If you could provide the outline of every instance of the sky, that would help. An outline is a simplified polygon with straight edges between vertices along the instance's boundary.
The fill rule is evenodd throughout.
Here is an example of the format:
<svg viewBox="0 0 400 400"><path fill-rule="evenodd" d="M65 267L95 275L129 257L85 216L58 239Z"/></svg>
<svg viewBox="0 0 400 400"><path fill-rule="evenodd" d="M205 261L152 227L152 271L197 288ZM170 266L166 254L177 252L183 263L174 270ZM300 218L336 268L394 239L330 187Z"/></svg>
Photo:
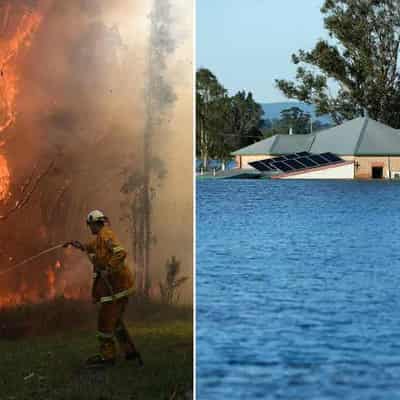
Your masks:
<svg viewBox="0 0 400 400"><path fill-rule="evenodd" d="M312 49L319 38L328 38L323 26L323 19L320 9L324 1L320 0L197 0L196 19L196 60L197 68L203 67L211 70L231 94L243 89L253 92L256 101L263 103L289 101L275 86L274 79L291 79L295 77L296 67L291 61L291 55L301 49L308 50Z"/></svg>

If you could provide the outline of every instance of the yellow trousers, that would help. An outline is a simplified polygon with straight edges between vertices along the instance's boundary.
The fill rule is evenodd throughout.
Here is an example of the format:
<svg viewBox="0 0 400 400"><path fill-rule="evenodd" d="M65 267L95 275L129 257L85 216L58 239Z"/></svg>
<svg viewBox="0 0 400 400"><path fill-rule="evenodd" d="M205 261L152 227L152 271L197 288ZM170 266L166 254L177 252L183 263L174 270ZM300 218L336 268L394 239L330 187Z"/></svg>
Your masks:
<svg viewBox="0 0 400 400"><path fill-rule="evenodd" d="M116 355L116 348L115 339L117 340L121 349L125 354L134 353L137 351L132 339L123 320L123 316L128 302L128 297L124 297L113 302L101 303L98 318L98 336L100 347L100 354L105 359L115 359Z"/></svg>

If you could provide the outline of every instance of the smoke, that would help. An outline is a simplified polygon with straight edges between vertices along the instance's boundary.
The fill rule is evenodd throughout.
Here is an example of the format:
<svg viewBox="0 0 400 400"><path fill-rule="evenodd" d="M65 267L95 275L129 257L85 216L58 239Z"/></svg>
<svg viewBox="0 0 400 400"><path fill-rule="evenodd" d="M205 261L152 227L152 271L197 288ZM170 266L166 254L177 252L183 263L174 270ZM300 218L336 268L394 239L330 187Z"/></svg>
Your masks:
<svg viewBox="0 0 400 400"><path fill-rule="evenodd" d="M183 1L85 0L70 0L66 2L45 0L34 5L44 18L27 52L18 59L19 93L16 103L17 120L7 133L10 138L4 148L14 187L12 201L16 199L17 189L36 165L41 168L54 161L55 167L25 209L0 226L0 239L7 249L0 259L3 267L53 243L73 239L85 241L90 239L84 223L86 215L91 209L102 209L110 216L113 228L129 251L133 240L121 205L126 199L126 194L121 192L127 173L143 175L146 164L144 159L146 139L151 145L152 185L155 191L151 211L151 231L155 244L150 247L150 275L154 288L163 277L165 260L173 255L181 261L184 275L192 275L192 76L191 23L192 3ZM86 260L60 252L41 261L0 283L0 298L5 288L20 291L22 283L29 279L31 285L46 289L48 283L46 272L61 257L60 279L79 290L87 284L89 265ZM170 41L164 43L150 33L162 20L170 34ZM189 284L185 286L184 301L190 302L192 289ZM165 13L167 8L169 17L165 25ZM178 29L183 21L184 31Z"/></svg>
<svg viewBox="0 0 400 400"><path fill-rule="evenodd" d="M153 255L153 276L162 276L165 272L164 268L165 260L171 256L175 256L182 262L182 274L192 278L192 267L193 229L192 222L193 208L192 199L193 193L192 124L193 118L192 109L193 105L192 94L192 44L191 40L192 24L192 2L156 0L151 19L152 27L150 60L151 64L150 107L150 114L158 116L149 127L154 144L153 148L153 160L161 159L166 163L167 175L158 188L158 193L153 202L154 231L157 232ZM192 279L185 287L184 295L187 302L192 300ZM153 164L153 175L157 170L157 166Z"/></svg>

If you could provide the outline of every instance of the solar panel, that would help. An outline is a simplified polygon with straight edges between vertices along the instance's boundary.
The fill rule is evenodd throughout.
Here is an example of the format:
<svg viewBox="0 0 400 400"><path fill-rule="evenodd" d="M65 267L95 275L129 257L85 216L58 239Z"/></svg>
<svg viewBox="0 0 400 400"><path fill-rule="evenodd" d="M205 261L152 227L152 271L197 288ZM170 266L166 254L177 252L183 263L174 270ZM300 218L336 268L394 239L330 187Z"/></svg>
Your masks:
<svg viewBox="0 0 400 400"><path fill-rule="evenodd" d="M273 167L270 163L265 162L265 160L261 160L263 161L258 161L265 166L266 170L274 170L277 168Z"/></svg>
<svg viewBox="0 0 400 400"><path fill-rule="evenodd" d="M263 163L271 167L274 161L274 159L266 159L261 161L263 162Z"/></svg>
<svg viewBox="0 0 400 400"><path fill-rule="evenodd" d="M308 157L300 157L302 158L298 158L297 161L302 163L303 164L307 167L314 167L318 165L317 163L313 161Z"/></svg>
<svg viewBox="0 0 400 400"><path fill-rule="evenodd" d="M284 162L277 162L273 164L275 166L282 171L285 172L293 171L294 169L288 165Z"/></svg>
<svg viewBox="0 0 400 400"><path fill-rule="evenodd" d="M266 160L269 161L265 163L269 166L269 168L272 170L277 170L277 169L274 164L272 160Z"/></svg>
<svg viewBox="0 0 400 400"><path fill-rule="evenodd" d="M330 162L319 155L317 155L313 154L315 155L311 155L307 158L310 158L311 160L316 162L317 164L324 165Z"/></svg>
<svg viewBox="0 0 400 400"><path fill-rule="evenodd" d="M258 162L259 168L259 170L262 171L269 171L270 169L270 167L261 161Z"/></svg>
<svg viewBox="0 0 400 400"><path fill-rule="evenodd" d="M287 164L291 167L296 170L299 169L304 169L305 167L306 166L302 164L296 160L292 160L294 159L285 161L285 164Z"/></svg>
<svg viewBox="0 0 400 400"><path fill-rule="evenodd" d="M263 172L270 171L274 171L277 169L265 162L267 160L262 160L260 161L249 162L249 166L250 165L258 170Z"/></svg>
<svg viewBox="0 0 400 400"><path fill-rule="evenodd" d="M248 164L262 172L275 171L289 172L318 167L322 165L336 164L337 163L344 162L344 160L332 153L328 152L320 154L311 154L307 152L299 152L282 156L251 162Z"/></svg>
<svg viewBox="0 0 400 400"><path fill-rule="evenodd" d="M323 153L319 155L331 162L335 162L344 161L341 158L332 153L328 152L327 153Z"/></svg>
<svg viewBox="0 0 400 400"><path fill-rule="evenodd" d="M293 159L298 158L298 156L295 152L294 154L289 154L284 156L288 159Z"/></svg>
<svg viewBox="0 0 400 400"><path fill-rule="evenodd" d="M253 167L260 171L267 171L270 169L268 168L264 165L264 164L259 161L254 161L256 162L250 162L249 164Z"/></svg>

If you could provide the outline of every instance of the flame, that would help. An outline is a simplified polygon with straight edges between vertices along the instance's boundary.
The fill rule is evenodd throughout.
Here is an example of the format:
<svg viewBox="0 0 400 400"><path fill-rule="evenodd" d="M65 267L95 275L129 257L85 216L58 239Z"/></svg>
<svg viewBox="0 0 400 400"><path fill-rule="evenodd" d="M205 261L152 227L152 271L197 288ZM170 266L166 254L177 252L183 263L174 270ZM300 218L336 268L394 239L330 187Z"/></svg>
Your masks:
<svg viewBox="0 0 400 400"><path fill-rule="evenodd" d="M48 287L48 294L50 298L50 299L54 298L56 293L55 284L56 280L55 273L53 269L53 267L49 267L49 268L46 273L47 277Z"/></svg>
<svg viewBox="0 0 400 400"><path fill-rule="evenodd" d="M0 297L0 310L3 309L10 308L30 303L31 304L36 304L51 301L59 297L62 297L69 300L89 300L89 288L80 288L68 286L68 283L62 275L62 265L59 260L55 262L54 266L49 266L44 272L46 280L45 289L38 289L37 287L33 287L24 280L21 282L17 291L13 293L2 294Z"/></svg>
<svg viewBox="0 0 400 400"><path fill-rule="evenodd" d="M19 68L19 61L24 50L30 46L34 37L41 25L43 18L39 11L20 7L17 1L2 2L0 1L0 147L4 146L5 142L4 132L16 123L17 115L17 97L19 92L21 79L21 72ZM0 309L14 307L28 303L35 304L53 300L58 297L77 300L89 300L90 290L86 287L77 287L69 283L63 274L63 264L57 260L55 264L47 267L43 266L42 275L36 282L22 279L17 288L5 288L0 295ZM10 196L10 173L6 158L0 154L0 201L6 201ZM22 15L15 24L10 22L12 14ZM40 235L44 240L47 235L44 226L40 231ZM12 9L16 7L20 8L14 13Z"/></svg>
<svg viewBox="0 0 400 400"><path fill-rule="evenodd" d="M3 201L7 200L10 195L9 191L10 187L10 172L9 172L7 160L0 153L0 201Z"/></svg>
<svg viewBox="0 0 400 400"><path fill-rule="evenodd" d="M18 84L20 79L17 68L17 58L22 49L30 46L34 35L37 31L42 21L42 16L36 11L25 9L22 16L19 20L14 33L10 39L0 39L0 134L14 124L16 120L16 99L18 92ZM0 201L6 201L10 195L9 191L10 187L10 174L7 161L4 156L0 154ZM11 8L10 2L6 6L0 21L3 26L3 32L7 25ZM7 37L4 33L0 31L0 37ZM0 143L0 147L6 143L4 139Z"/></svg>
<svg viewBox="0 0 400 400"><path fill-rule="evenodd" d="M37 11L26 11L20 20L16 29L15 33L12 38L0 47L0 104L1 108L0 133L10 127L16 120L16 97L18 93L18 87L19 77L16 64L16 60L18 55L23 48L31 45L32 38L38 29L42 21L42 17Z"/></svg>

